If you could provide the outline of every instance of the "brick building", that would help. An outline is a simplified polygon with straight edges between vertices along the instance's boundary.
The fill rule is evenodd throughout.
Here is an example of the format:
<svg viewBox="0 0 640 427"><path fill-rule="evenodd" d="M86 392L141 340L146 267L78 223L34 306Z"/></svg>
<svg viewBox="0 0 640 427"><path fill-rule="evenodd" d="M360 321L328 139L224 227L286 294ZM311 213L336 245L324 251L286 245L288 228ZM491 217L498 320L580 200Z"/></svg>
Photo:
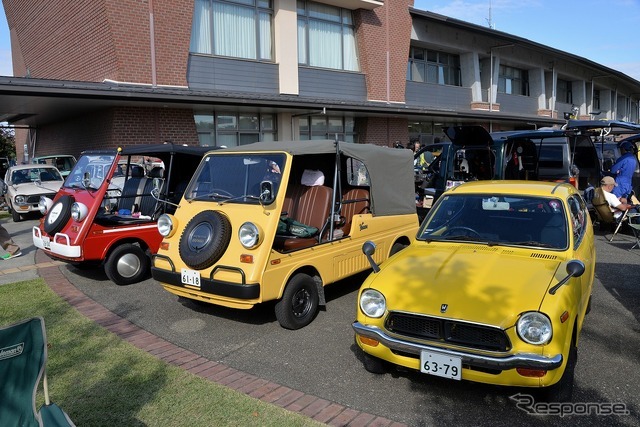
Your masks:
<svg viewBox="0 0 640 427"><path fill-rule="evenodd" d="M442 133L442 126L471 123L497 130L562 125L564 112L574 109L580 117L610 118L637 122L640 82L588 60L511 35L413 8L413 0L99 0L88 2L2 0L11 34L14 77L0 77L0 120L15 126L19 161L29 156L61 153L78 155L84 149L172 141L176 143L231 146L260 140L326 138L390 146L416 138L427 144Z"/></svg>

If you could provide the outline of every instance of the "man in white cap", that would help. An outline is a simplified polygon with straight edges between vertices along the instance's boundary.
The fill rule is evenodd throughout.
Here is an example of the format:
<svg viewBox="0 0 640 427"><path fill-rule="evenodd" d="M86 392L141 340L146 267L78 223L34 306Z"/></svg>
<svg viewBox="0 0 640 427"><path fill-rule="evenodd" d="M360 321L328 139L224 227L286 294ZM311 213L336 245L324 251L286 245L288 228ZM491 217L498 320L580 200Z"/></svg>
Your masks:
<svg viewBox="0 0 640 427"><path fill-rule="evenodd" d="M637 206L627 203L626 200L622 201L613 193L613 189L618 185L613 177L609 176L604 176L600 183L604 196L608 204L616 219L623 215L624 211L631 210L635 210Z"/></svg>

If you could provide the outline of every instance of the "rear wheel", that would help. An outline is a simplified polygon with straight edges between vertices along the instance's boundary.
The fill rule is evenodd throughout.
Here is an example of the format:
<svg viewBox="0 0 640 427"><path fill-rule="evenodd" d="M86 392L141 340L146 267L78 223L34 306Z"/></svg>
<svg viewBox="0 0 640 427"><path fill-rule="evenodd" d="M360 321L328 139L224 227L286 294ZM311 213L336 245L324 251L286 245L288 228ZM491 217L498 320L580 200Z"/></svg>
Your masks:
<svg viewBox="0 0 640 427"><path fill-rule="evenodd" d="M302 328L310 323L315 317L318 311L319 303L319 297L316 285L312 277L306 274L298 273L290 280L285 289L282 299L278 301L275 307L275 311L276 317L282 327L293 330Z"/></svg>
<svg viewBox="0 0 640 427"><path fill-rule="evenodd" d="M143 280L149 271L150 267L150 261L144 250L138 245L128 243L120 245L114 249L108 257L105 263L105 272L108 278L116 284L121 286L136 283Z"/></svg>

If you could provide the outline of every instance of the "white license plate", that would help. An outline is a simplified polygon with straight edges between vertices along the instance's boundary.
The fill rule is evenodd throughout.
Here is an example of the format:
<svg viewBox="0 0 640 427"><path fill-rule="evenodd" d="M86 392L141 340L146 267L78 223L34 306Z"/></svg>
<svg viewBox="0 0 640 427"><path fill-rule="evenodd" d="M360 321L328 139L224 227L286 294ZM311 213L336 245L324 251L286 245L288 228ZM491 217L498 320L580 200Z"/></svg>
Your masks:
<svg viewBox="0 0 640 427"><path fill-rule="evenodd" d="M461 358L427 351L422 351L421 354L420 371L426 374L433 375L456 380L461 380Z"/></svg>
<svg viewBox="0 0 640 427"><path fill-rule="evenodd" d="M200 275L198 271L182 268L181 271L181 282L184 284L194 286L200 288L201 284Z"/></svg>
<svg viewBox="0 0 640 427"><path fill-rule="evenodd" d="M50 238L46 236L42 236L42 240L43 246L45 249L50 249Z"/></svg>

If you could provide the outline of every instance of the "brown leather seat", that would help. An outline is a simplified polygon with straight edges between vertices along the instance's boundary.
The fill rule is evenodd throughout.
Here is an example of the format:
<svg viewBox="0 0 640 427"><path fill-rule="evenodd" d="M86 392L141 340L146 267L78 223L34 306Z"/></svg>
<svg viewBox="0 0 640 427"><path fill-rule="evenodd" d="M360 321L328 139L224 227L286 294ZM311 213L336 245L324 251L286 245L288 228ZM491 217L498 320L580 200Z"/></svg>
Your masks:
<svg viewBox="0 0 640 427"><path fill-rule="evenodd" d="M303 224L311 226L321 230L329 217L332 197L332 189L325 186L314 186L310 187L301 185L295 185L288 188L282 213L291 218ZM282 251L289 251L309 247L318 243L318 237L303 238L290 236L276 236L274 247Z"/></svg>
<svg viewBox="0 0 640 427"><path fill-rule="evenodd" d="M340 228L343 232L343 236L348 236L350 232L353 219L355 215L370 213L370 208L369 191L361 188L352 188L345 192L342 199L342 205L340 214L343 219L344 217L344 224Z"/></svg>

